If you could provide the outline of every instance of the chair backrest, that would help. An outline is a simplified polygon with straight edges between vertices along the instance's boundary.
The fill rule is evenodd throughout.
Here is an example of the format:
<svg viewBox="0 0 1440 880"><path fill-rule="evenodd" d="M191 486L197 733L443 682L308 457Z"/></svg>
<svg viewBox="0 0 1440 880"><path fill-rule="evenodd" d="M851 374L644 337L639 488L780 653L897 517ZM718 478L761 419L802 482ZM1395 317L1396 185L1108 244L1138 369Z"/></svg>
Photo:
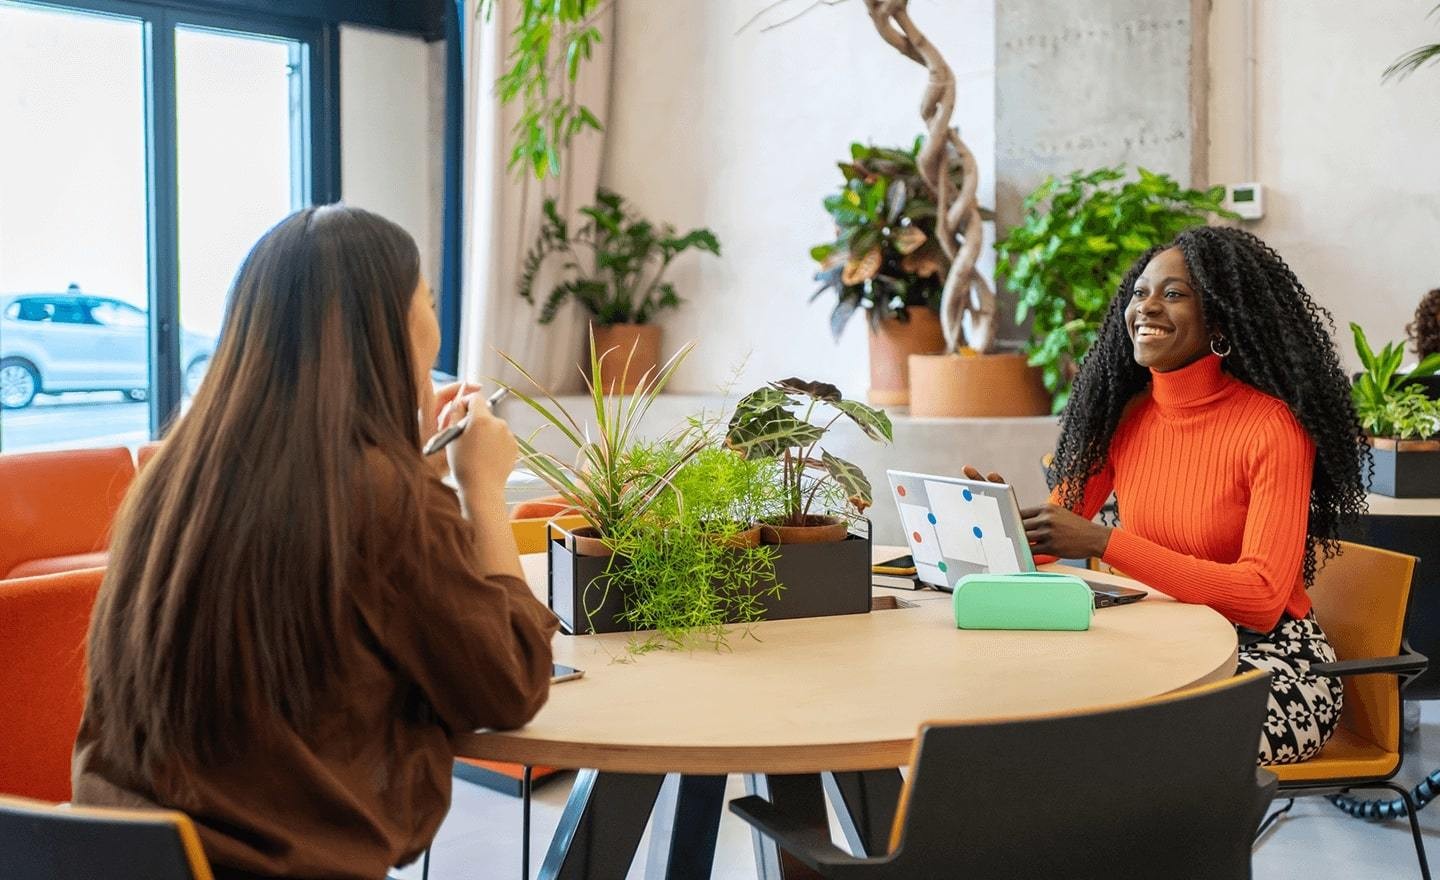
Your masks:
<svg viewBox="0 0 1440 880"><path fill-rule="evenodd" d="M88 569L0 582L0 792L54 801L68 800L71 795L71 755L83 710L85 687L85 643L93 606L105 569Z"/></svg>
<svg viewBox="0 0 1440 880"><path fill-rule="evenodd" d="M182 813L159 810L122 810L50 805L22 799L0 797L0 877L38 880L211 880L212 874L193 823Z"/></svg>
<svg viewBox="0 0 1440 880"><path fill-rule="evenodd" d="M546 516L511 520L511 524L519 552L523 554L542 553L546 551L547 524L551 522L564 529L571 530L588 525L588 521L583 515L564 515L562 516Z"/></svg>
<svg viewBox="0 0 1440 880"><path fill-rule="evenodd" d="M1106 710L1014 720L927 724L921 729L897 820L888 875L903 877L964 877L973 880L1021 877L1083 877L1248 878L1251 841L1266 804L1258 796L1256 760L1268 694L1268 674L1254 672L1217 683Z"/></svg>
<svg viewBox="0 0 1440 880"><path fill-rule="evenodd" d="M1341 554L1322 565L1309 592L1317 619L1340 660L1390 657L1399 654L1406 622L1416 557L1349 542L1341 542ZM1395 675L1367 675L1346 678L1341 724L1359 736L1391 752L1399 752L1401 732L1400 707L1400 683Z"/></svg>
<svg viewBox="0 0 1440 880"><path fill-rule="evenodd" d="M144 444L136 448L135 452L137 472L149 462L159 450L161 443L157 441Z"/></svg>
<svg viewBox="0 0 1440 880"><path fill-rule="evenodd" d="M107 545L113 518L133 478L135 467L128 447L0 455L0 579L22 562L103 550Z"/></svg>

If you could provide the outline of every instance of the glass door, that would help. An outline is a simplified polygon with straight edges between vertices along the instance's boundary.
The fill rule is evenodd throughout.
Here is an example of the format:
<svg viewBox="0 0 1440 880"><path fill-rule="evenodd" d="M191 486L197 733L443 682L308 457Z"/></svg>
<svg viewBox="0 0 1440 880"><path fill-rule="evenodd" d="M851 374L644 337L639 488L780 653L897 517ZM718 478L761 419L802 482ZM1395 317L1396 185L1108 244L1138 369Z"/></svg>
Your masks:
<svg viewBox="0 0 1440 880"><path fill-rule="evenodd" d="M294 209L338 195L338 32L334 25L304 24L277 14L239 17L130 0L0 0L0 408L0 452L141 444L159 433L201 383L215 346L231 281L248 248L268 228Z"/></svg>
<svg viewBox="0 0 1440 880"><path fill-rule="evenodd" d="M147 223L147 180L145 23L139 18L81 13L0 1L0 181L0 451L138 444L149 438L148 306L151 291Z"/></svg>
<svg viewBox="0 0 1440 880"><path fill-rule="evenodd" d="M180 338L179 362L183 400L193 394L204 375L223 318L228 287L247 250L266 229L311 201L308 125L308 48L303 41L182 25L175 29L176 104Z"/></svg>

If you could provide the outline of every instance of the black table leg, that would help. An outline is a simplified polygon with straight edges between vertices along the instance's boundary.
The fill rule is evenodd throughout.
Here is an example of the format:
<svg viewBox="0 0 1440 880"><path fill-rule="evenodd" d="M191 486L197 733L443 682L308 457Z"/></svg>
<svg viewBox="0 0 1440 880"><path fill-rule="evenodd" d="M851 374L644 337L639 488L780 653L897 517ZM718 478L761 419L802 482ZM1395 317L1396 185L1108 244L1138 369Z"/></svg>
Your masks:
<svg viewBox="0 0 1440 880"><path fill-rule="evenodd" d="M837 814L839 822L853 855L874 857L888 854L889 840L904 783L899 769L893 770L827 773L823 775L824 788Z"/></svg>
<svg viewBox="0 0 1440 880"><path fill-rule="evenodd" d="M673 878L705 878L711 876L727 780L727 776L700 776L671 774L666 777L654 810L648 857L646 863L646 880L669 880Z"/></svg>
<svg viewBox="0 0 1440 880"><path fill-rule="evenodd" d="M629 870L664 779L661 775L603 773L593 770L580 770L538 876L544 880L578 880L623 878Z"/></svg>
<svg viewBox="0 0 1440 880"><path fill-rule="evenodd" d="M784 775L775 774L746 774L745 781L747 794L760 796L768 800L795 820L828 832L829 826L824 793L820 777L816 774ZM777 847L774 841L752 828L758 880L790 880L819 877L815 872Z"/></svg>

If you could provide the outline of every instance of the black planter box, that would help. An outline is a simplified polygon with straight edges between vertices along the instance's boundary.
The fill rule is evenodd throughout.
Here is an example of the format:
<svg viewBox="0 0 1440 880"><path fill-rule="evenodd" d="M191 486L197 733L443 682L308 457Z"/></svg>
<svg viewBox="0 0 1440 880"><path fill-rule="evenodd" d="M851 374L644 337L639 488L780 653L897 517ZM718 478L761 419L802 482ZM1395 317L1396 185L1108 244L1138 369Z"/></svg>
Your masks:
<svg viewBox="0 0 1440 880"><path fill-rule="evenodd" d="M819 544L790 544L777 547L774 562L775 578L783 587L777 597L762 596L759 601L764 608L763 621L862 613L871 611L871 541L866 523L866 535L851 533L844 541ZM549 608L560 618L564 631L570 634L611 633L634 629L619 617L624 612L624 599L619 590L608 586L611 557L579 556L567 547L564 533L552 531L547 543ZM614 567L624 566L624 559L614 559ZM765 589L769 585L762 582L756 589Z"/></svg>
<svg viewBox="0 0 1440 880"><path fill-rule="evenodd" d="M1372 447L1374 470L1370 482L1369 490L1377 494L1401 498L1425 498L1440 497L1440 452L1397 450L1393 448Z"/></svg>

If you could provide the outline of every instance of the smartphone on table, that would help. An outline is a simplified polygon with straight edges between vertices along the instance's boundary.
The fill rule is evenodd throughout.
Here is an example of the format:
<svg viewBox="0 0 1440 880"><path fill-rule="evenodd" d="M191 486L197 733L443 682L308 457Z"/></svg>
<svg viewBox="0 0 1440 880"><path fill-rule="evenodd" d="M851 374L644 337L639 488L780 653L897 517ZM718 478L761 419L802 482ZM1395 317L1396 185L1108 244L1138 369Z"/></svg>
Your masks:
<svg viewBox="0 0 1440 880"><path fill-rule="evenodd" d="M583 670L553 662L551 682L553 684L574 680L582 677L584 674Z"/></svg>

